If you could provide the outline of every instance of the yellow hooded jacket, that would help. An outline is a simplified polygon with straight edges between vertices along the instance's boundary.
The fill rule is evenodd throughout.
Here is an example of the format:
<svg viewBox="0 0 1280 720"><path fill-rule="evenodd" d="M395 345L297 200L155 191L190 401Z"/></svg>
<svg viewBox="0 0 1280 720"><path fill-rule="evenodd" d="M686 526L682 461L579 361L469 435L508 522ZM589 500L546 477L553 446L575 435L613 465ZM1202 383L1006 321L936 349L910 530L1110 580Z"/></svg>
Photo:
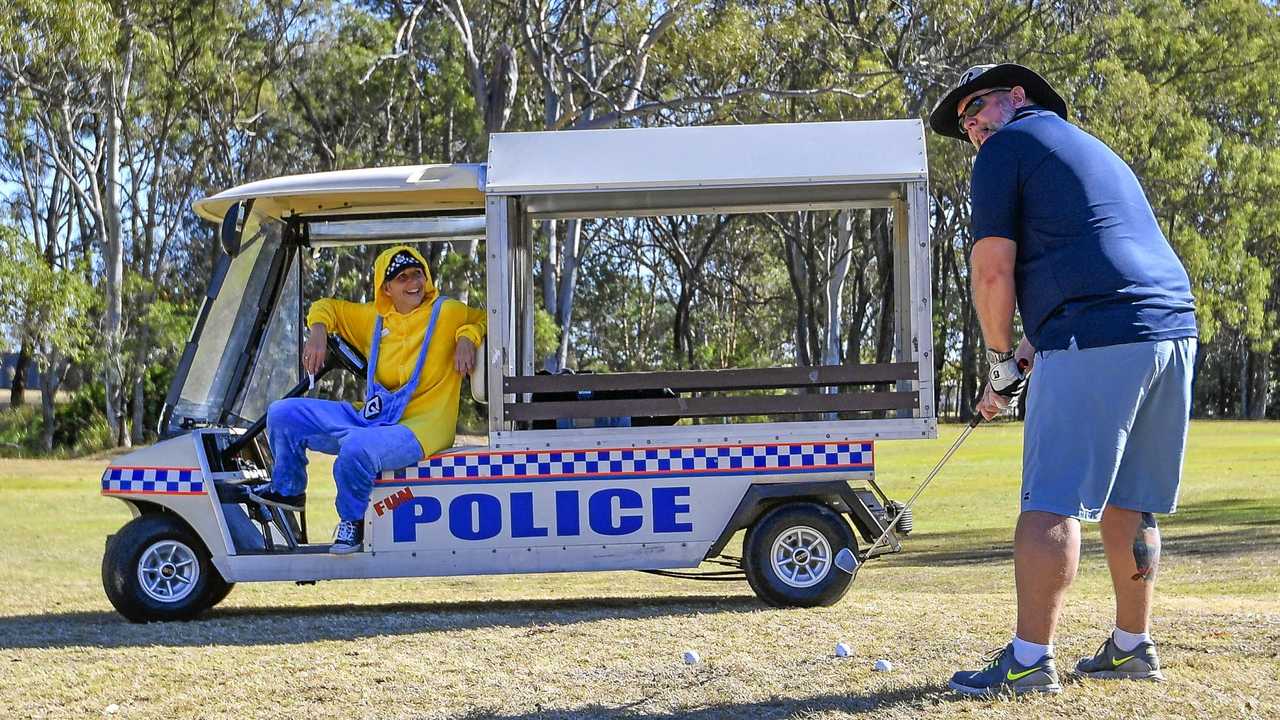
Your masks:
<svg viewBox="0 0 1280 720"><path fill-rule="evenodd" d="M310 305L306 325L323 324L328 332L336 332L355 347L362 349L367 358L371 355L374 325L378 315L383 316L383 333L375 375L376 381L393 392L411 379L429 321L433 303L438 295L424 258L410 246L399 245L382 252L375 261L373 303L356 303L330 298L319 299ZM418 384L400 420L418 439L425 457L452 446L455 436L462 376L454 369L454 356L457 339L465 337L478 347L487 329L484 309L473 309L461 302L449 299L442 306ZM407 250L421 261L426 276L422 304L408 314L398 313L389 297L382 292L382 280L391 259L400 250ZM476 362L485 362L485 358L477 357Z"/></svg>

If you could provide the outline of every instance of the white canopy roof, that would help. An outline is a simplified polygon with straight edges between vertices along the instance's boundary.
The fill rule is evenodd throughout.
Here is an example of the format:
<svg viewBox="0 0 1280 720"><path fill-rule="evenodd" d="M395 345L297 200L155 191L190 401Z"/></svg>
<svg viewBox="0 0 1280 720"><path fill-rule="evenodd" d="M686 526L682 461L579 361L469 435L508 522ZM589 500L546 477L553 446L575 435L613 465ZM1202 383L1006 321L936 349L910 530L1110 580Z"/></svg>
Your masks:
<svg viewBox="0 0 1280 720"><path fill-rule="evenodd" d="M927 166L923 123L919 119L875 121L685 127L492 134L485 191L496 194L528 194L780 186L794 186L898 182L927 179Z"/></svg>
<svg viewBox="0 0 1280 720"><path fill-rule="evenodd" d="M348 170L286 176L253 182L238 186L196 202L195 209L204 219L219 222L234 202L253 198L272 216L363 213L415 210L480 208L484 203L484 166L480 164L454 164L450 165L424 165Z"/></svg>

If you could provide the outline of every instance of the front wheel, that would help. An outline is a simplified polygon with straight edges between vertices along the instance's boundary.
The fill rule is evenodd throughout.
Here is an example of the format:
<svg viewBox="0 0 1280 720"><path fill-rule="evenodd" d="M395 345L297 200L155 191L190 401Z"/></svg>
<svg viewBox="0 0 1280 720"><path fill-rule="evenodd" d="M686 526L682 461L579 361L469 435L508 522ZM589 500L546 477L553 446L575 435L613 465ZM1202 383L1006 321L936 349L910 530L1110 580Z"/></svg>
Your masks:
<svg viewBox="0 0 1280 720"><path fill-rule="evenodd" d="M748 581L754 592L765 602L776 607L812 607L832 605L845 595L853 581L853 576L837 568L834 561L836 554L844 547L856 552L856 540L847 522L836 512L824 506L807 502L796 502L780 506L765 514L748 530L744 544L744 567Z"/></svg>
<svg viewBox="0 0 1280 720"><path fill-rule="evenodd" d="M133 622L191 619L225 596L230 588L210 561L206 548L182 522L164 514L146 514L133 519L108 540L102 567L103 585L109 600L121 615Z"/></svg>

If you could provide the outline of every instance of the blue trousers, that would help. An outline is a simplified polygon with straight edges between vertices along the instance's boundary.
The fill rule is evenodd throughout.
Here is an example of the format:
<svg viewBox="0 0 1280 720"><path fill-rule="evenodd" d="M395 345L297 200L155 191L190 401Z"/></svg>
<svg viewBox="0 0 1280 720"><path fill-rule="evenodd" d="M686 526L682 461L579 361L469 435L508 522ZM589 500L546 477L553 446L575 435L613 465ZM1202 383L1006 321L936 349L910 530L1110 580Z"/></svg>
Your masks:
<svg viewBox="0 0 1280 720"><path fill-rule="evenodd" d="M293 495L304 492L307 482L307 449L337 456L333 469L337 490L336 509L341 520L359 522L363 520L369 501L374 479L384 471L402 468L418 463L422 457L422 449L414 433L402 424L369 427L364 425L353 406L345 402L308 398L288 398L271 403L267 412L267 433L274 460L272 489L282 494Z"/></svg>

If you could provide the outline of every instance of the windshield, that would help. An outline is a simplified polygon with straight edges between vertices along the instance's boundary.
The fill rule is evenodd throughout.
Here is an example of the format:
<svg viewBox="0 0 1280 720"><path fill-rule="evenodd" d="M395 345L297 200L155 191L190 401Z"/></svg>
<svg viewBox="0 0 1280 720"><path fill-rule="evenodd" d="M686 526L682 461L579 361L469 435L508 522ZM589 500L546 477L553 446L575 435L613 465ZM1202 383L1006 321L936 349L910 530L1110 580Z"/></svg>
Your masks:
<svg viewBox="0 0 1280 720"><path fill-rule="evenodd" d="M216 424L222 421L222 409L250 358L247 345L256 335L255 331L265 304L271 301L268 285L278 274L284 224L251 208L245 220L239 252L231 260L220 280L216 274L199 321L189 342L195 346L180 394L174 405L169 425L170 430L204 424Z"/></svg>
<svg viewBox="0 0 1280 720"><path fill-rule="evenodd" d="M244 384L231 419L246 427L265 414L268 404L282 397L299 381L300 372L301 307L299 257L294 253L278 297L271 311L270 321L253 358L254 365L248 382Z"/></svg>

